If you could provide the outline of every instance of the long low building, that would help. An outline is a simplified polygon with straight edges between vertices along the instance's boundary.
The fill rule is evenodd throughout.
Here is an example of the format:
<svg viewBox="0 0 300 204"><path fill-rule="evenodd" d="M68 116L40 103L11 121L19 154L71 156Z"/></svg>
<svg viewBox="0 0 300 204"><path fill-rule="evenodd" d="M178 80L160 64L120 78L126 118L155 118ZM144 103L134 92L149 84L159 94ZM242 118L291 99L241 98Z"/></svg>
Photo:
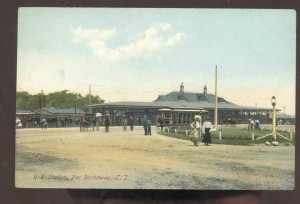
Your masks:
<svg viewBox="0 0 300 204"><path fill-rule="evenodd" d="M28 110L16 110L16 114L19 119L21 120L22 126L23 127L36 127L40 125L41 118L47 119L46 120L48 124L48 127L58 127L73 126L79 123L81 117L87 113L78 108L69 108L65 109L52 107L44 107L46 108L36 110L32 112Z"/></svg>
<svg viewBox="0 0 300 204"><path fill-rule="evenodd" d="M184 87L182 83L179 91L174 91L164 95L159 95L157 99L152 102L140 102L128 101L114 102L99 104L92 104L91 106L94 112L100 112L103 114L108 111L112 117L113 123L117 125L120 122L121 118L134 116L138 122L141 120L142 116L146 114L150 118L157 121L158 118L163 117L161 109L169 109L170 118L172 118L171 123L177 125L184 124L188 124L192 121L193 113L187 113L186 110L203 111L202 117L209 115L213 122L214 121L215 99L215 95L207 93L207 89L206 85L204 86L203 93L184 92ZM228 120L238 123L246 123L250 119L255 119L260 120L261 123L270 123L271 121L270 116L272 112L272 108L252 107L238 105L228 101L221 97L218 97L218 124L226 123ZM208 112L204 112L205 109Z"/></svg>

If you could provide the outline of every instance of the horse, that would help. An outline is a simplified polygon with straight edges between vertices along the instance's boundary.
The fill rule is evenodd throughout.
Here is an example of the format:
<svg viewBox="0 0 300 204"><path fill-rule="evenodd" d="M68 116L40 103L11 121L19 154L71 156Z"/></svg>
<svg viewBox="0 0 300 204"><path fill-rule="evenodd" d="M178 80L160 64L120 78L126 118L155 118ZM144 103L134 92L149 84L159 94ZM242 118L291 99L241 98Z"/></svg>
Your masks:
<svg viewBox="0 0 300 204"><path fill-rule="evenodd" d="M223 120L223 124L225 124L226 128L228 126L232 127L236 127L236 120L234 119L228 118L224 118Z"/></svg>
<svg viewBox="0 0 300 204"><path fill-rule="evenodd" d="M89 127L89 126L92 124L85 120L81 121L80 122L80 130L81 132L86 131L87 131Z"/></svg>
<svg viewBox="0 0 300 204"><path fill-rule="evenodd" d="M94 131L94 127L93 122L92 124L89 120L89 118L82 117L80 120L80 131L82 131L82 132L86 130L88 131L88 129L91 125L93 128Z"/></svg>

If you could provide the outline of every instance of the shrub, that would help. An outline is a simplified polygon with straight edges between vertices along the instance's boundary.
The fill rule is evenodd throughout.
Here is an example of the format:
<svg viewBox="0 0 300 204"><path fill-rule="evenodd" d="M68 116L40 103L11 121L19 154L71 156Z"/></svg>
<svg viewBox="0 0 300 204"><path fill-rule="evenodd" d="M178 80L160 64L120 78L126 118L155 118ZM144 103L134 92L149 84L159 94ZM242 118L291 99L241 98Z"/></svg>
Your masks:
<svg viewBox="0 0 300 204"><path fill-rule="evenodd" d="M272 132L269 130L255 130L257 129L252 130L237 128L220 128L216 131L211 131L211 136L213 143L217 144L240 145L248 145L261 144L266 142L267 141L272 142L273 140L272 136L271 135L265 138L258 140L256 140L252 141L252 133L254 133L256 139ZM175 135L175 129L174 129L169 128L169 132L165 131L158 131L158 134L180 139L188 140L188 138L185 130L177 130L177 132ZM283 143L285 145L295 145L295 136L293 133L293 140L291 141L286 140L277 135L277 140L279 143ZM291 134L287 131L278 131L276 132L284 136L289 139ZM219 135L221 131L222 138L223 139L219 140ZM188 129L188 133L192 132Z"/></svg>

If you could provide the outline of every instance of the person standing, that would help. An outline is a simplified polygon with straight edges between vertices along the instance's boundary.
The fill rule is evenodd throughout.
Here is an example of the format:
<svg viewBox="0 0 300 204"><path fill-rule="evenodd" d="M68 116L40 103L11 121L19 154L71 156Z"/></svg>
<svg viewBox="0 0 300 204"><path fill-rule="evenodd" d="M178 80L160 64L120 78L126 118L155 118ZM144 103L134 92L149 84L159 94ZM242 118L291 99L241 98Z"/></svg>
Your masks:
<svg viewBox="0 0 300 204"><path fill-rule="evenodd" d="M147 134L148 130L147 132L148 128L148 124L147 117L148 116L144 115L143 120L143 124L145 135L147 135Z"/></svg>
<svg viewBox="0 0 300 204"><path fill-rule="evenodd" d="M163 130L163 119L161 118L160 117L159 121L161 129L162 132Z"/></svg>
<svg viewBox="0 0 300 204"><path fill-rule="evenodd" d="M251 119L249 119L248 122L248 129L253 129L254 125L254 121Z"/></svg>
<svg viewBox="0 0 300 204"><path fill-rule="evenodd" d="M111 123L110 116L107 110L106 112L104 122L105 128L105 132L109 132L109 127Z"/></svg>
<svg viewBox="0 0 300 204"><path fill-rule="evenodd" d="M122 122L124 132L125 131L127 130L127 119L125 117Z"/></svg>
<svg viewBox="0 0 300 204"><path fill-rule="evenodd" d="M134 125L133 126L134 120L132 116L129 118L129 122L128 123L130 127L130 130L133 131Z"/></svg>
<svg viewBox="0 0 300 204"><path fill-rule="evenodd" d="M150 118L148 121L148 127L147 132L148 130L148 135L151 135L151 126L152 124Z"/></svg>
<svg viewBox="0 0 300 204"><path fill-rule="evenodd" d="M95 117L96 119L96 131L99 131L100 129L101 120L102 114L100 113L96 113Z"/></svg>
<svg viewBox="0 0 300 204"><path fill-rule="evenodd" d="M42 119L41 120L41 128L43 129L47 129L47 123L45 118L44 118Z"/></svg>
<svg viewBox="0 0 300 204"><path fill-rule="evenodd" d="M195 121L191 123L191 127L193 128L192 132L188 135L190 141L194 143L195 146L198 146L198 141L200 140L201 134L200 136L201 126L201 122L200 115L195 115L194 120L195 118ZM195 134L196 132L196 136Z"/></svg>
<svg viewBox="0 0 300 204"><path fill-rule="evenodd" d="M16 128L22 127L22 124L20 119L19 118L18 116L16 119Z"/></svg>
<svg viewBox="0 0 300 204"><path fill-rule="evenodd" d="M210 131L213 127L212 123L211 122L209 117L206 117L206 121L203 123L204 137L203 141L205 144L205 146L207 146L212 143L211 138Z"/></svg>

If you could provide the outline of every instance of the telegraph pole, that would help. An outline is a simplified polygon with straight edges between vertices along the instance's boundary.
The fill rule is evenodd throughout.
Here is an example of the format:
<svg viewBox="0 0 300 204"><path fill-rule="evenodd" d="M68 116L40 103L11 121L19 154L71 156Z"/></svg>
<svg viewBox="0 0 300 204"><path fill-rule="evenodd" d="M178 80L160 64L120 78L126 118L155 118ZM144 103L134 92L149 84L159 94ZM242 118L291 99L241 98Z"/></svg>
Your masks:
<svg viewBox="0 0 300 204"><path fill-rule="evenodd" d="M218 104L217 89L217 66L216 64L215 71L215 114L214 119L215 129L217 129L218 125Z"/></svg>
<svg viewBox="0 0 300 204"><path fill-rule="evenodd" d="M89 85L89 113L91 113L92 112L91 107L91 85Z"/></svg>
<svg viewBox="0 0 300 204"><path fill-rule="evenodd" d="M43 90L41 90L41 119L43 119L43 105L44 107L43 102Z"/></svg>

